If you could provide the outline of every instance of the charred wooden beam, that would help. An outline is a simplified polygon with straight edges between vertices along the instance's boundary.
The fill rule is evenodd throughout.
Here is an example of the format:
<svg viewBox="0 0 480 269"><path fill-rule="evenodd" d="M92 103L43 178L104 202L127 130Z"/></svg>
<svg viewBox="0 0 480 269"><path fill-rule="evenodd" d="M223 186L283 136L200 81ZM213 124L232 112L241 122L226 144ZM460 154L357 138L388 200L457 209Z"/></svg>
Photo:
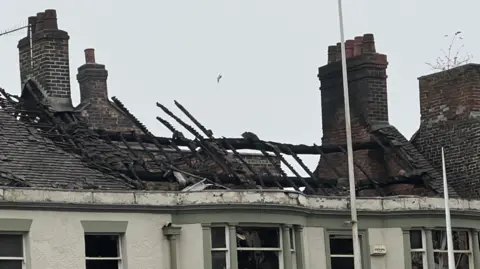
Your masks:
<svg viewBox="0 0 480 269"><path fill-rule="evenodd" d="M282 169L279 165L272 160L272 156L270 156L270 154L264 150L261 150L261 152L266 158L269 162L282 177L288 182L290 187L294 188L295 190L300 191L298 185L292 180L288 176Z"/></svg>
<svg viewBox="0 0 480 269"><path fill-rule="evenodd" d="M385 195L381 189L379 187L380 183L376 181L371 178L370 177L366 171L364 170L362 166L358 164L355 160L353 160L353 164L364 174L367 179L368 180L373 183L374 186L377 191L377 193L381 195L381 196L385 196ZM348 155L346 150L342 149L341 149L343 153L347 156Z"/></svg>
<svg viewBox="0 0 480 269"><path fill-rule="evenodd" d="M241 155L238 151L229 144L226 141L226 143L228 147L232 152L237 159L239 159L242 164L249 170L252 175L258 179L262 188L265 188L265 185L263 180L261 176L259 176L253 168Z"/></svg>
<svg viewBox="0 0 480 269"><path fill-rule="evenodd" d="M199 142L199 144L202 148L212 159L223 171L230 174L240 183L245 183L243 179L231 168L231 165L228 160L219 154L216 154L208 144L204 142L204 139L201 134L196 131L195 129L178 117L164 106L157 102L157 106L162 109L165 113L171 117L181 125L192 134L194 135Z"/></svg>
<svg viewBox="0 0 480 269"><path fill-rule="evenodd" d="M287 149L285 147L290 148L296 155L318 155L319 153L315 146L312 146L300 144L287 144L269 141L261 141L261 143L252 143L249 140L241 138L226 138L224 142L222 139L205 139L206 142L214 142L228 149L227 143L237 150L242 150L246 149L253 150L258 150L273 151L271 147L267 143L278 147L281 153L285 154L289 154ZM370 141L368 142L359 142L353 143L353 150L372 150L382 148L374 141ZM338 145L327 145L317 146L325 154L338 152L342 152L341 148L346 149L346 144L340 144ZM173 138L161 137L149 137L145 135L139 135L145 143L152 143L154 138L159 144L167 146ZM120 141L120 132L105 131L108 133L112 140ZM179 146L188 146L188 142L177 139L172 140ZM134 137L131 134L125 133L124 138L128 141L135 141Z"/></svg>
<svg viewBox="0 0 480 269"><path fill-rule="evenodd" d="M302 184L303 185L304 185L308 193L315 193L315 191L303 178L293 167L292 165L285 160L279 151L275 146L271 145L268 145L272 147L274 151L273 151L275 155L279 158L282 163L289 168L290 171L301 180Z"/></svg>
<svg viewBox="0 0 480 269"><path fill-rule="evenodd" d="M293 157L306 173L313 179L317 181L319 181L318 177L314 175L314 174L304 163L302 159L289 148L287 146L287 149L292 157ZM322 191L325 195L326 193L322 188L321 193Z"/></svg>

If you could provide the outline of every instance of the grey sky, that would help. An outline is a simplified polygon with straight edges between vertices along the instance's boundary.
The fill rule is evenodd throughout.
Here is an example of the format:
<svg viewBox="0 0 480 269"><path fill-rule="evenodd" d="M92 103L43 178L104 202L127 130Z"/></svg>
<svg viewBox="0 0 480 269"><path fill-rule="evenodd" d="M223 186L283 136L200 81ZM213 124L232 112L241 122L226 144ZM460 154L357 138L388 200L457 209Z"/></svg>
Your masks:
<svg viewBox="0 0 480 269"><path fill-rule="evenodd" d="M316 76L318 67L326 64L327 46L339 42L337 0L261 0L117 1L109 0L95 1L25 0L11 1L5 5L0 20L0 31L25 21L28 17L48 8L57 9L59 27L70 34L71 79L74 103L79 101L78 85L75 78L77 67L84 63L83 49L90 47L96 48L96 61L105 65L109 72L109 95L117 97L155 133L161 136L172 135L155 119L155 115L163 115L155 105L156 101L173 108L173 100L178 100L218 136L238 136L245 131L253 131L262 139L296 143L321 143L321 115L319 82ZM365 33L375 33L377 52L388 54L388 76L390 120L409 139L419 126L418 82L416 78L431 71L425 62L434 60L440 53L440 49L449 46L444 36L460 29L464 34L465 51L480 56L480 37L474 21L480 8L478 1L416 0L391 1L381 0L344 0L344 10L346 39ZM12 93L19 93L20 87L18 64L17 42L26 32L0 37L0 86ZM220 72L224 76L218 85L216 78ZM315 161L308 160L313 169Z"/></svg>

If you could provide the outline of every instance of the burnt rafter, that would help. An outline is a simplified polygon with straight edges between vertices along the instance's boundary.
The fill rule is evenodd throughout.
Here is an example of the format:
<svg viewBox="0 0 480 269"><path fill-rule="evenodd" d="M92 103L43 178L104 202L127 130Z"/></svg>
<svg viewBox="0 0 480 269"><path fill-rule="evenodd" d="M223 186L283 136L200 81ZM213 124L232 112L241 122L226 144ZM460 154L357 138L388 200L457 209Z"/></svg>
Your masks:
<svg viewBox="0 0 480 269"><path fill-rule="evenodd" d="M260 143L255 143L243 138L227 138L223 139L203 139L207 142L214 142L228 149L227 143L237 150L256 150L260 151L263 150L273 152L271 145L275 145L281 153L289 155L290 150L298 155L320 155L317 147L325 154L340 152L342 152L341 148L346 149L346 144L313 146L301 144L295 144L281 143L270 141L259 140ZM182 140L177 138L161 137L155 137L153 138L146 135L139 135L145 143L152 143L154 138L159 144L166 146L170 145L170 141L174 141L177 146L183 146L187 147L190 140ZM367 142L353 142L353 151L362 150L373 150L382 148L376 141L369 141ZM114 140L120 140L120 132L105 131ZM133 135L129 133L122 134L126 140L132 142L136 141ZM391 147L390 145L386 145L387 147Z"/></svg>
<svg viewBox="0 0 480 269"><path fill-rule="evenodd" d="M254 183L249 180L247 180L236 173L231 162L227 159L227 153L222 147L218 147L215 143L210 143L205 141L204 137L199 133L191 126L182 120L174 114L164 106L157 102L157 106L162 109L165 113L171 117L181 125L193 135L194 135L199 145L223 171L231 175L240 183L251 185ZM175 102L182 112L198 126L202 126L199 128L206 133L210 138L213 138L213 135L211 131L209 132L182 106L177 102Z"/></svg>

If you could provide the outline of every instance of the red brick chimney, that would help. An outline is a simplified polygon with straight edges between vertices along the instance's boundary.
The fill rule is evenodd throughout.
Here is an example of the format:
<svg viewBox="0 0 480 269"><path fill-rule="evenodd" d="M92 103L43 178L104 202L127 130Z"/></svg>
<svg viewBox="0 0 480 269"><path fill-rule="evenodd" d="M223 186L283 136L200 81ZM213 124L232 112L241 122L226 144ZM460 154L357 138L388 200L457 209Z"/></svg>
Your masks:
<svg viewBox="0 0 480 269"><path fill-rule="evenodd" d="M373 34L366 34L345 42L346 50L350 100L352 135L353 142L364 142L372 140L370 132L374 127L388 125L387 75L386 71L388 63L386 55L376 52ZM319 68L318 76L321 82L322 116L323 133L322 144L346 144L344 104L340 43L328 47L328 64ZM383 153L364 150L354 152L355 159L362 164L364 170L368 173L370 178L386 178L387 176L384 165ZM346 155L342 153L333 153L326 156L347 176L347 162ZM332 169L321 159L318 172L322 178L337 178ZM356 179L361 180L367 178L360 170L356 170Z"/></svg>
<svg viewBox="0 0 480 269"><path fill-rule="evenodd" d="M32 26L26 37L22 38L18 43L21 80L23 84L27 79L34 79L42 89L50 98L52 103L55 103L55 107L67 110L73 109L71 98L69 66L69 37L68 33L58 28L56 10L49 9L44 12L40 12L35 16L28 19L30 25ZM30 41L32 42L32 50L30 47ZM30 40L30 31L32 35Z"/></svg>
<svg viewBox="0 0 480 269"><path fill-rule="evenodd" d="M85 49L85 64L79 67L77 77L80 87L81 103L88 99L93 103L102 103L108 102L108 98L107 83L108 72L105 68L105 65L95 63L95 52L93 48L88 48L90 49Z"/></svg>
<svg viewBox="0 0 480 269"><path fill-rule="evenodd" d="M439 172L442 168L441 161L441 146L445 147L446 165L449 183L460 196L469 197L480 195L480 171L478 163L480 148L480 64L469 64L448 70L424 76L419 78L421 123L420 128L411 141L425 157Z"/></svg>
<svg viewBox="0 0 480 269"><path fill-rule="evenodd" d="M105 68L105 65L96 63L95 56L95 51L93 48L85 49L85 64L84 64L78 68L77 80L78 80L80 88L81 104L77 107L77 111L81 111L84 118L90 127L94 129L103 129L113 131L129 132L133 130L138 131L131 120L121 111L110 102L108 95L107 80L108 76L108 72Z"/></svg>

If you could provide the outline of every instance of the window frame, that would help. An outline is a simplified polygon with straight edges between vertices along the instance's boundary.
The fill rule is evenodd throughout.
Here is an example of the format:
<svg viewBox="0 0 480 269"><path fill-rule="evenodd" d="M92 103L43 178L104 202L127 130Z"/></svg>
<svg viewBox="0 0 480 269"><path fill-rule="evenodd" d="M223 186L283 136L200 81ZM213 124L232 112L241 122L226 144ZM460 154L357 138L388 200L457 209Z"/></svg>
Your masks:
<svg viewBox="0 0 480 269"><path fill-rule="evenodd" d="M423 268L427 269L428 267L427 245L427 241L425 229L415 228L408 231L409 233L409 238L411 238L411 235L412 231L420 231L421 235L422 244L422 248L418 249L419 248L414 249L411 245L411 241L408 242L410 251L409 254L412 256L413 253L420 253L422 254L422 258ZM410 257L410 261L412 264L412 257L411 257Z"/></svg>
<svg viewBox="0 0 480 269"><path fill-rule="evenodd" d="M21 263L22 269L23 269L27 268L26 251L27 238L26 233L22 232L0 232L0 236L3 235L17 235L21 236L22 252L22 257L14 257L0 256L0 261L21 261Z"/></svg>
<svg viewBox="0 0 480 269"><path fill-rule="evenodd" d="M278 253L279 265L279 269L283 269L285 268L283 255L284 250L283 241L283 237L282 226L273 224L272 225L266 224L253 224L241 223L234 226L235 230L235 233L238 227L243 228L241 227L249 228L247 227L258 228L274 228L278 229L279 241L279 247L277 248L268 247L264 248L260 247L261 248L241 248L237 247L236 249L237 253L240 251L267 251L276 252Z"/></svg>
<svg viewBox="0 0 480 269"><path fill-rule="evenodd" d="M229 269L231 268L231 260L230 256L231 254L230 245L229 226L227 225L212 225L210 228L210 232L214 228L224 228L225 234L224 233L225 239L225 248L214 248L212 244L210 246L210 256L212 257L213 252L224 252L225 254L226 263L226 268ZM210 241L212 242L213 237L211 232L210 236ZM212 267L213 265L213 259L212 260Z"/></svg>
<svg viewBox="0 0 480 269"><path fill-rule="evenodd" d="M473 236L471 231L467 229L457 228L452 228L452 233L457 232L465 232L467 233L468 241L468 250L453 250L454 255L457 254L467 254L468 259L469 263L469 269L474 269L473 246ZM444 227L438 227L431 229L432 237L432 253L435 258L435 253L448 253L448 250L435 249L433 245L433 233L436 231L441 231L446 233L446 228Z"/></svg>
<svg viewBox="0 0 480 269"><path fill-rule="evenodd" d="M283 236L282 228L281 224L273 224L251 223L241 223L229 224L219 223L215 224L213 223L209 224L210 230L210 240L212 240L212 228L225 227L225 234L226 248L214 248L210 242L210 249L209 254L211 260L213 251L226 251L226 261L227 269L231 269L232 250L230 246L232 244L232 240L235 240L235 245L236 247L236 232L237 228L249 228L247 227L256 228L274 228L278 229L279 239L279 248L242 248L234 247L237 254L240 251L274 251L278 253L279 263L279 269L285 269L283 253L285 250L283 244ZM230 229L235 229L235 237L232 239L230 236ZM236 261L235 261L238 265L238 256ZM294 239L295 234L293 233L292 235ZM293 252L295 250L289 249ZM293 245L295 249L295 244L293 244ZM294 231L292 228L292 233Z"/></svg>
<svg viewBox="0 0 480 269"><path fill-rule="evenodd" d="M330 235L344 236L348 236L353 239L352 236L352 231L349 229L325 229L324 232L325 251L326 257L327 269L332 269L331 260L330 240ZM370 268L370 256L368 252L369 250L369 243L367 231L368 230L362 229L358 231L360 243L360 250L362 262L362 268Z"/></svg>
<svg viewBox="0 0 480 269"><path fill-rule="evenodd" d="M105 233L89 232L85 232L84 235L84 242L85 246L86 244L85 236L89 235L106 236L116 236L117 238L117 248L118 256L116 257L87 257L86 254L86 250L84 254L85 259L85 263L89 260L96 261L100 260L109 261L116 260L118 265L118 269L122 269L123 267L123 236L125 235L118 233Z"/></svg>

